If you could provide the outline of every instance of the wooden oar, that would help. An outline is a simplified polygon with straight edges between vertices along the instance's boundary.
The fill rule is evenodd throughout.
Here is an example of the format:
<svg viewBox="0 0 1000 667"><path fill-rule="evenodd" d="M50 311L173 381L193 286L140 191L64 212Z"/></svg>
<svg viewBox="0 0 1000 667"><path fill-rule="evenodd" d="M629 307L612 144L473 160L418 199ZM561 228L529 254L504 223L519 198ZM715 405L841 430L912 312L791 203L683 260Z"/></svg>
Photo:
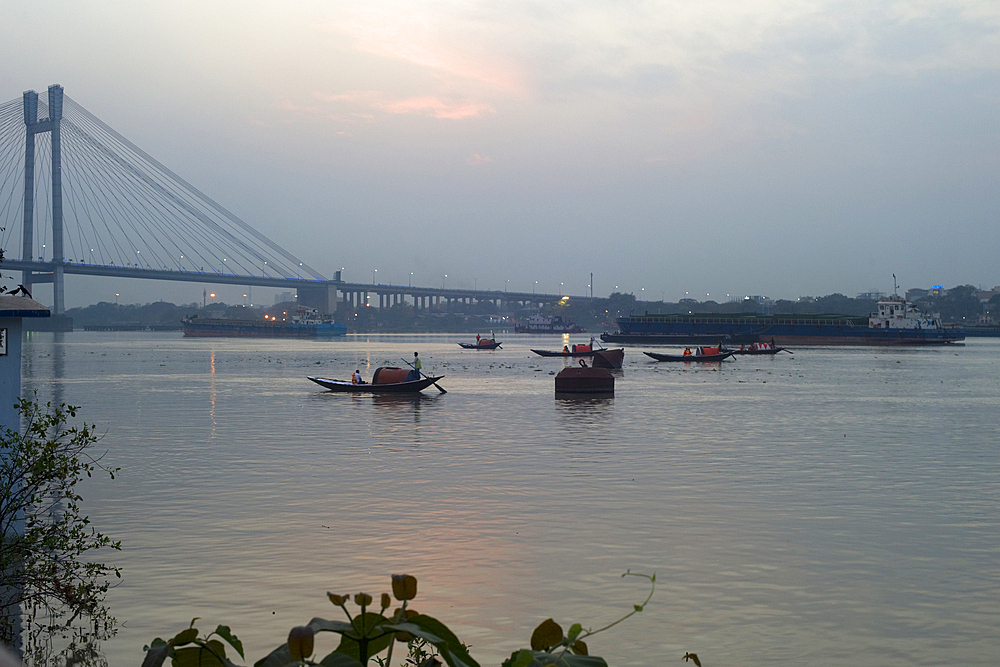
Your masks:
<svg viewBox="0 0 1000 667"><path fill-rule="evenodd" d="M426 378L430 378L420 370L415 368L411 362L404 358L402 360L413 369L418 371L418 373ZM441 387L435 382L431 383L438 389L440 393L447 393L447 391Z"/></svg>

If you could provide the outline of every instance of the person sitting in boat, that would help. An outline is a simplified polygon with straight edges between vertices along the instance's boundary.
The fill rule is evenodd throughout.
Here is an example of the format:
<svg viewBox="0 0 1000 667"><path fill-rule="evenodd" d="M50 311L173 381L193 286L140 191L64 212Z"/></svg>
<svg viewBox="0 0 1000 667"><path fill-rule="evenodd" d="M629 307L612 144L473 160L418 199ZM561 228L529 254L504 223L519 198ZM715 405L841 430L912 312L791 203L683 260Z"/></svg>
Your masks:
<svg viewBox="0 0 1000 667"><path fill-rule="evenodd" d="M570 351L567 345L564 345L563 349L563 353L569 353Z"/></svg>
<svg viewBox="0 0 1000 667"><path fill-rule="evenodd" d="M692 352L691 352L690 348L685 348L684 353L683 351L683 356L687 357L692 356Z"/></svg>
<svg viewBox="0 0 1000 667"><path fill-rule="evenodd" d="M359 370L357 368L352 376L352 384L358 385L361 384L365 384L364 380L363 380Z"/></svg>

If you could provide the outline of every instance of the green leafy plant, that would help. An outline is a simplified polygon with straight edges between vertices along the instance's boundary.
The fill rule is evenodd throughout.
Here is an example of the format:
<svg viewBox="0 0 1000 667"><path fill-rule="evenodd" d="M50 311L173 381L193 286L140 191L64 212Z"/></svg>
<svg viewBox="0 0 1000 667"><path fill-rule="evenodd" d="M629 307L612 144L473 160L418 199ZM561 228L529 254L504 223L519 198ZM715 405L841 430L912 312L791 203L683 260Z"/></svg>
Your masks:
<svg viewBox="0 0 1000 667"><path fill-rule="evenodd" d="M391 663L394 642L408 643L419 641L425 646L430 645L450 667L479 667L469 654L465 645L440 621L407 607L417 592L417 579L410 575L392 575L392 595L403 604L390 614L386 613L393 601L387 592L380 595L378 611L374 611L372 595L360 593L353 596L353 602L359 609L353 614L348 607L352 596L328 593L328 599L345 613L347 621L314 618L306 625L292 628L286 642L256 663L254 667L283 667L287 665L322 665L326 667L365 667L373 657L385 667ZM210 637L200 638L192 622L190 627L169 640L157 638L147 648L143 667L159 667L169 656L175 666L228 667L235 665L226 657L224 644ZM314 638L319 632L332 632L342 635L338 647L318 662L313 662ZM225 640L243 657L241 645L225 626L219 626L214 634Z"/></svg>
<svg viewBox="0 0 1000 667"><path fill-rule="evenodd" d="M15 404L24 425L23 434L0 427L0 572L3 578L0 588L0 642L16 646L21 634L26 663L41 663L52 648L54 639L76 657L93 651L93 640L113 635L116 623L104 603L110 575L120 576L120 569L84 557L101 548L120 549L120 543L95 530L81 510L81 497L75 487L82 479L100 471L113 478L119 469L106 466L90 450L99 439L92 425L69 426L69 421L77 416L78 407L63 405L54 406L22 398Z"/></svg>
<svg viewBox="0 0 1000 667"><path fill-rule="evenodd" d="M292 628L285 643L255 663L255 667L282 667L304 665L321 665L325 667L367 667L369 660L374 660L379 667L390 667L394 643L406 642L408 651L402 667L434 667L444 661L450 667L479 667L464 644L441 622L407 607L417 594L417 579L410 575L392 575L392 595L403 604L390 614L386 613L393 601L387 592L381 594L378 612L374 611L372 596L365 593L354 594L353 602L360 609L353 614L348 607L352 596L327 593L328 599L346 615L346 622L313 618L308 625ZM579 623L573 624L566 634L552 618L542 622L531 635L530 648L515 651L502 667L608 667L604 658L589 655L584 639L610 629L643 610L655 592L655 576L626 571L621 577L634 576L649 580L650 590L647 598L622 617L596 630L584 629ZM169 640L157 639L147 646L143 667L160 667L168 657L175 667L238 667L226 657L223 639L243 657L242 645L227 626L219 626L214 633L200 638L193 622L188 628ZM334 651L315 663L314 640L319 632L333 632L341 635L340 643ZM683 656L684 661L692 660L697 667L701 665L696 654L688 653Z"/></svg>
<svg viewBox="0 0 1000 667"><path fill-rule="evenodd" d="M142 665L160 665L168 656L172 658L175 665L181 666L226 667L234 665L226 656L225 647L220 640L224 640L243 657L243 647L239 639L232 634L228 626L219 625L214 632L201 638L194 624L199 618L194 618L188 628L167 641L157 638L148 646L144 647L147 653Z"/></svg>
<svg viewBox="0 0 1000 667"><path fill-rule="evenodd" d="M565 634L560 625L550 618L545 620L533 631L530 641L531 648L513 652L511 656L502 663L503 667L545 667L552 665L559 667L607 667L606 660L597 656L590 656L584 639L615 626L643 610L652 597L655 590L655 575L638 574L628 571L621 576L634 576L648 579L650 583L650 592L643 603L634 605L632 610L617 620L596 630L584 630L581 624L575 622Z"/></svg>

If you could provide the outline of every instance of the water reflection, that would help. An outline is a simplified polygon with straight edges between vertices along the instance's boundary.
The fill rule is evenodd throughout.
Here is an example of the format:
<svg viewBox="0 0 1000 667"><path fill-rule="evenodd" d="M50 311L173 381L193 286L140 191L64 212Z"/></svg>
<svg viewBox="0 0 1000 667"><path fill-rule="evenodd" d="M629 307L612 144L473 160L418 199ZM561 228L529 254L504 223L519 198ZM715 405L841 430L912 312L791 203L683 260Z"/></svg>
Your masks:
<svg viewBox="0 0 1000 667"><path fill-rule="evenodd" d="M210 351L209 368L209 414L211 427L210 434L210 438L214 440L216 433L217 423L216 408L217 394L216 357L216 351L214 347Z"/></svg>
<svg viewBox="0 0 1000 667"><path fill-rule="evenodd" d="M412 418L412 424L419 424L424 397L422 393L415 394L381 395L373 396L373 405L377 417L397 423Z"/></svg>
<svg viewBox="0 0 1000 667"><path fill-rule="evenodd" d="M607 392L586 394L555 392L555 405L559 416L588 422L601 420L612 413L614 404L614 392Z"/></svg>
<svg viewBox="0 0 1000 667"><path fill-rule="evenodd" d="M423 401L432 400L437 396L422 393L424 392L417 392L415 393L400 393L372 394L373 404L377 407L394 409L403 406L409 406L414 408L418 411Z"/></svg>
<svg viewBox="0 0 1000 667"><path fill-rule="evenodd" d="M63 404L64 400L65 358L65 332L59 331L53 333L52 359L53 402L56 406Z"/></svg>

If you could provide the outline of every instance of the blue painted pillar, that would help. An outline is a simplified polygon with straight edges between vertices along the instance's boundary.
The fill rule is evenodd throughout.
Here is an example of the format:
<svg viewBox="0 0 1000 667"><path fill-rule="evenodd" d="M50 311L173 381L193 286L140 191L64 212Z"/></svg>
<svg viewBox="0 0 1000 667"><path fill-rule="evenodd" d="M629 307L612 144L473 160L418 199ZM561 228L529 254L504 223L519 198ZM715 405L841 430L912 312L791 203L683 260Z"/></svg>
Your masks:
<svg viewBox="0 0 1000 667"><path fill-rule="evenodd" d="M21 371L22 321L24 317L48 317L50 313L43 305L29 298L4 295L0 297L0 425L13 432L20 433L21 426L20 415L15 408L15 402L20 395L21 387ZM11 589L0 583L0 614L13 623L16 637L20 638L20 610L18 606L10 604ZM16 535L23 529L22 520L16 520L9 529ZM0 459L8 453L0 447ZM0 577L1 582L7 577Z"/></svg>
<svg viewBox="0 0 1000 667"><path fill-rule="evenodd" d="M4 295L0 297L0 425L17 432L21 431L18 412L14 409L14 404L21 392L21 367L22 319L28 317L49 317L50 311L43 305L29 298Z"/></svg>

